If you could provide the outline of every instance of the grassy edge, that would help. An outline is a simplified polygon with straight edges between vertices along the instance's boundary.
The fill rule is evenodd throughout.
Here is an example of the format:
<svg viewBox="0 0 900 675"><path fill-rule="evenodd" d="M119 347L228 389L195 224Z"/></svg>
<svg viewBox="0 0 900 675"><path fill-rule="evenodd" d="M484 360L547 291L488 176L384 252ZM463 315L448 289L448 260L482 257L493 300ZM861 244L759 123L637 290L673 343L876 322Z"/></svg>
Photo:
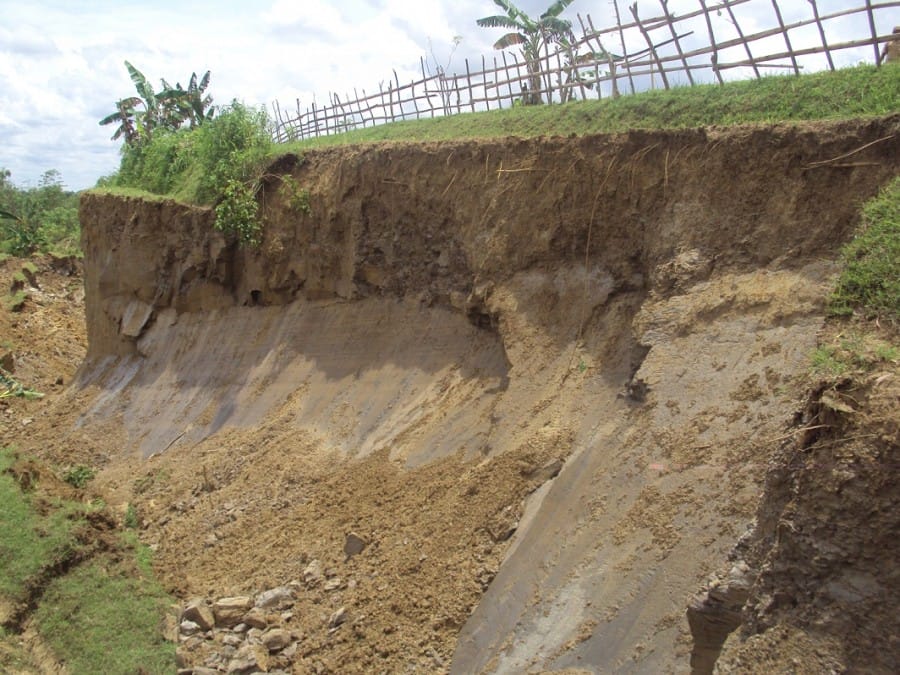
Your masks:
<svg viewBox="0 0 900 675"><path fill-rule="evenodd" d="M9 606L36 601L38 605L30 617L41 637L72 675L95 673L168 673L174 671L175 645L164 640L162 628L165 614L173 601L153 577L149 549L141 544L134 532L121 532L106 536L103 545L90 547L85 541L91 526L89 515L102 507L45 494L41 484L43 468L36 471L37 483L25 489L8 470L24 462L9 447L0 450L0 503L4 504L0 520L0 598ZM28 655L21 649L11 617L6 616L0 638L0 669L21 665ZM83 561L68 567L64 561L80 558L72 552L91 550ZM47 580L49 570L62 572ZM35 584L45 583L35 596Z"/></svg>

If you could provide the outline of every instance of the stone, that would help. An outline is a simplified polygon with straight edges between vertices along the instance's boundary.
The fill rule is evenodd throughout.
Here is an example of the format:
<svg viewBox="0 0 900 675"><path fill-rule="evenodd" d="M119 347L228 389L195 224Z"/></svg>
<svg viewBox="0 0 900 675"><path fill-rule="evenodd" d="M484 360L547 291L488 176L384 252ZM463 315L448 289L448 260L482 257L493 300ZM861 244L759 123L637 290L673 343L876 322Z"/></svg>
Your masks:
<svg viewBox="0 0 900 675"><path fill-rule="evenodd" d="M212 629L215 625L215 618L212 611L203 600L191 600L185 607L181 616L182 621L190 621L198 625L201 630L206 631Z"/></svg>
<svg viewBox="0 0 900 675"><path fill-rule="evenodd" d="M215 619L216 626L223 627L232 627L242 622L243 617L252 606L252 601L250 597L244 596L238 596L218 599L213 605L213 612Z"/></svg>
<svg viewBox="0 0 900 675"><path fill-rule="evenodd" d="M245 645L239 649L232 660L228 664L226 672L230 675L247 675L259 671L267 672L268 668L268 654L261 646Z"/></svg>
<svg viewBox="0 0 900 675"><path fill-rule="evenodd" d="M196 667L192 669L193 675L219 675L219 671L213 668L203 667Z"/></svg>
<svg viewBox="0 0 900 675"><path fill-rule="evenodd" d="M241 645L243 643L243 639L240 636L233 633L226 633L222 638L222 642L224 645L228 645L236 647Z"/></svg>
<svg viewBox="0 0 900 675"><path fill-rule="evenodd" d="M258 595L254 607L268 609L274 608L277 609L285 609L294 605L294 599L292 589L287 586L281 586L264 592Z"/></svg>
<svg viewBox="0 0 900 675"><path fill-rule="evenodd" d="M292 643L292 636L290 632L286 630L277 628L268 631L261 636L262 645L272 652L280 651Z"/></svg>
<svg viewBox="0 0 900 675"><path fill-rule="evenodd" d="M153 310L153 306L136 299L129 303L124 312L121 321L120 332L124 335L130 337L138 337L151 317Z"/></svg>
<svg viewBox="0 0 900 675"><path fill-rule="evenodd" d="M15 363L14 354L11 352L5 352L0 358L0 368L11 374L15 372Z"/></svg>
<svg viewBox="0 0 900 675"><path fill-rule="evenodd" d="M258 607L254 607L247 612L242 619L242 623L251 628L264 629L267 627L268 623L266 614L264 610Z"/></svg>
<svg viewBox="0 0 900 675"><path fill-rule="evenodd" d="M348 560L352 557L362 552L367 547L367 542L362 537L352 532L347 534L345 539L344 550Z"/></svg>
<svg viewBox="0 0 900 675"><path fill-rule="evenodd" d="M324 588L325 591L333 591L339 589L343 583L339 577L334 578L330 579L325 583Z"/></svg>
<svg viewBox="0 0 900 675"><path fill-rule="evenodd" d="M541 484L557 476L560 472L563 466L563 460L560 458L554 458L532 472L529 477L537 483Z"/></svg>
<svg viewBox="0 0 900 675"><path fill-rule="evenodd" d="M347 621L348 617L348 613L345 607L341 607L333 613L330 617L328 621L328 626L331 628L336 628Z"/></svg>
<svg viewBox="0 0 900 675"><path fill-rule="evenodd" d="M196 623L192 621L187 620L183 620L179 626L180 634L188 636L193 635L201 631L200 626Z"/></svg>
<svg viewBox="0 0 900 675"><path fill-rule="evenodd" d="M309 587L316 586L324 580L324 572L320 561L313 559L302 572L304 583Z"/></svg>

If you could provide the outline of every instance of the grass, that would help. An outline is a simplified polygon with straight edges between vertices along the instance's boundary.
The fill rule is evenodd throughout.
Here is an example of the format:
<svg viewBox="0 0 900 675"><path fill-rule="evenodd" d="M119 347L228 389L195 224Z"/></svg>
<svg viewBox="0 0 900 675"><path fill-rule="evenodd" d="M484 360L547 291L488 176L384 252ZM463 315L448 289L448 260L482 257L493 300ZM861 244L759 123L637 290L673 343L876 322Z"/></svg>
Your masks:
<svg viewBox="0 0 900 675"><path fill-rule="evenodd" d="M161 618L170 602L158 584L141 576L126 576L102 559L79 567L68 575L57 579L48 586L35 616L41 635L56 654L64 655L69 672L73 675L99 673L129 675L135 673L169 673L174 671L175 645L165 641L160 630Z"/></svg>
<svg viewBox="0 0 900 675"><path fill-rule="evenodd" d="M15 480L7 471L16 461L14 453L7 448L0 452L0 530L0 596L15 602L25 599L28 589L28 582L39 574L44 568L52 566L64 557L74 543L73 531L76 526L80 506L72 504L61 505L45 516L38 514Z"/></svg>
<svg viewBox="0 0 900 675"><path fill-rule="evenodd" d="M842 250L843 268L835 289L830 298L829 310L832 315L841 316L860 314L867 318L883 318L895 324L900 322L900 177L896 177L879 195L864 206L862 226L854 238Z"/></svg>
<svg viewBox="0 0 900 675"><path fill-rule="evenodd" d="M162 619L172 600L153 578L150 550L140 544L136 532L123 532L104 539L103 544L91 547L84 534L92 528L87 516L103 507L51 498L41 490L40 471L36 473L38 483L25 492L8 471L18 460L11 449L0 450L0 600L15 603L38 599L32 618L43 640L72 675L102 673L130 675L139 671L150 674L174 672L175 646L162 638ZM0 670L16 664L15 635L8 623L0 636ZM64 563L82 558L80 563ZM49 571L58 575L48 579ZM86 555L73 556L78 551Z"/></svg>
<svg viewBox="0 0 900 675"><path fill-rule="evenodd" d="M573 102L563 105L524 106L501 110L395 123L278 146L280 150L296 152L317 147L381 141L432 141L471 138L612 133L637 129L687 128L705 126L847 118L888 114L900 111L900 64L888 64L882 67L863 66L798 76L769 76L761 79L652 91L610 99Z"/></svg>

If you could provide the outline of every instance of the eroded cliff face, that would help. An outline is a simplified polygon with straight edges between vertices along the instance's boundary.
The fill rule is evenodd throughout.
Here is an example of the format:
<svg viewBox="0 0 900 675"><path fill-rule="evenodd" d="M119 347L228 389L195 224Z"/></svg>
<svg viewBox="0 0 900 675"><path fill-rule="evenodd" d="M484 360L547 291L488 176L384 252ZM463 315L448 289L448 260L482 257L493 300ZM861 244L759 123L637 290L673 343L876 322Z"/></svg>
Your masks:
<svg viewBox="0 0 900 675"><path fill-rule="evenodd" d="M275 162L259 198L265 236L259 249L241 248L215 231L210 210L89 193L82 199L89 351L78 377L78 427L110 462L104 478L121 500L140 506L164 581L184 596L256 590L297 579L312 558L353 584L306 588L287 626L306 634L292 667L344 672L386 670L494 672L580 668L595 672L688 671L692 641L684 610L754 517L767 462L794 411L789 389L814 347L835 252L857 223L858 207L895 174L900 163L900 117L799 126L631 133L622 136L375 146L317 151ZM352 639L330 631L319 615L344 607L355 614ZM376 543L351 560L341 554L346 529ZM202 639L183 646L187 664L214 658ZM290 202L294 189L309 190L309 213ZM128 479L144 469L152 488ZM112 441L148 461L111 450Z"/></svg>

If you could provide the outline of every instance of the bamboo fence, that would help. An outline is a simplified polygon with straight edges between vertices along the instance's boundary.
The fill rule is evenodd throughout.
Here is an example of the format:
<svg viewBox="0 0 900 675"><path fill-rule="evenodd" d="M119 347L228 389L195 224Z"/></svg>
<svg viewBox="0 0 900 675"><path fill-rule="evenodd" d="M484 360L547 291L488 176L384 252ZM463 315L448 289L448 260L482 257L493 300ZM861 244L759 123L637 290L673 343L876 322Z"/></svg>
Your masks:
<svg viewBox="0 0 900 675"><path fill-rule="evenodd" d="M900 34L891 28L877 28L898 17L899 0L856 0L856 6L822 14L816 0L792 0L792 6L808 5L808 16L786 24L778 0L697 0L697 9L677 16L670 11L669 0L657 0L661 14L650 17L640 17L638 3L612 0L615 23L596 29L590 15L576 17L581 36L572 35L566 48L546 41L540 59L529 62L521 55L506 50L472 65L466 58L464 72L449 74L439 68L431 75L423 57L420 61L421 78L403 85L395 69L389 81L380 83L377 92L368 93L365 89L341 96L330 92L324 105L314 102L303 109L298 99L293 113L276 102L272 104L278 142L305 139L403 120L451 115L535 103L561 103L578 99L614 97L654 87L692 86L714 77L721 84L727 71L739 71L739 76L761 78L770 69L785 69L799 75L802 69L800 58L823 54L825 67L835 70L834 53L850 49L871 48L873 62L880 65L886 57L890 43L900 41ZM850 39L829 42L827 28L841 23L846 34L846 18L862 15L868 27ZM817 34L817 44L797 48L791 38L812 28ZM751 30L745 30L735 9L745 4L755 12ZM768 26L757 18L764 7L771 16Z"/></svg>

